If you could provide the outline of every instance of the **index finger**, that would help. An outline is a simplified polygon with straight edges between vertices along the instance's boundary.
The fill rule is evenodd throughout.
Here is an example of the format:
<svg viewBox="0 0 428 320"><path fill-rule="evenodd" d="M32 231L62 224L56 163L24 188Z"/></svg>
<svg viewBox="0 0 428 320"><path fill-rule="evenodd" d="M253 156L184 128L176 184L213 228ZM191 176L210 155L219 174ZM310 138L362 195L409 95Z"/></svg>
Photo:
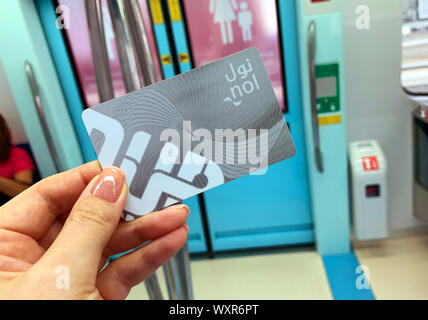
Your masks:
<svg viewBox="0 0 428 320"><path fill-rule="evenodd" d="M88 183L102 170L98 161L94 161L70 170L52 176L42 180L26 190L1 207L0 208L0 227L9 230L25 234L36 240L40 239L45 233L57 217L63 213L69 212L80 195Z"/></svg>

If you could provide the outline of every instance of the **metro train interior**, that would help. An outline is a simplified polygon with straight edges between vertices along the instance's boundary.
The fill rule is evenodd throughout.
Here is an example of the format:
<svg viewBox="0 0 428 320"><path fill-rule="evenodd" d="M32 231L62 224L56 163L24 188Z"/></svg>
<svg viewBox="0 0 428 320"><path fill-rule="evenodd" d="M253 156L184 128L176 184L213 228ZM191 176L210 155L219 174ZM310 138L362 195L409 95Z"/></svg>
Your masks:
<svg viewBox="0 0 428 320"><path fill-rule="evenodd" d="M176 77L241 51L253 47L260 53L281 114L287 125L296 149L294 156L269 166L263 174L250 174L208 190L201 188L192 180L192 197L177 196L164 184L156 209L180 201L190 207L188 240L180 252L146 280L132 289L127 299L206 299L403 300L428 298L428 0L5 0L0 2L0 114L10 131L12 147L24 151L33 164L27 187L45 178L98 159L109 144L108 132L86 128L81 114L98 105L147 87ZM0 204L18 199L10 181L19 182L23 171L10 176L0 153ZM130 177L123 164L131 197L141 199L143 192L140 171ZM190 115L190 120L221 113L203 108L215 107L200 98L201 103ZM153 163L141 155L141 161L132 159L135 166ZM110 264L125 253L109 257ZM111 164L122 168L117 156ZM185 91L198 95L196 86ZM209 92L219 94L214 84ZM190 99L183 94L177 100Z"/></svg>

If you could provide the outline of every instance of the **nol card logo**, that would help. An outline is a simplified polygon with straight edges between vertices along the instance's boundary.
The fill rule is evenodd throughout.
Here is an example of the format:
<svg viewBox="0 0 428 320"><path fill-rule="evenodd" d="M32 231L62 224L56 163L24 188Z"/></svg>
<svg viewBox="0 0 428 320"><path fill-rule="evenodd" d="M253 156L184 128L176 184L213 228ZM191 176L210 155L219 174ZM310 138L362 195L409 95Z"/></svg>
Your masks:
<svg viewBox="0 0 428 320"><path fill-rule="evenodd" d="M227 96L223 101L223 103L230 102L235 106L239 106L242 102L242 98L244 95L248 95L260 90L260 87L249 58L247 58L246 63L240 64L236 69L233 63L229 63L231 74L225 74L225 78L228 82L233 84L230 87L230 96Z"/></svg>

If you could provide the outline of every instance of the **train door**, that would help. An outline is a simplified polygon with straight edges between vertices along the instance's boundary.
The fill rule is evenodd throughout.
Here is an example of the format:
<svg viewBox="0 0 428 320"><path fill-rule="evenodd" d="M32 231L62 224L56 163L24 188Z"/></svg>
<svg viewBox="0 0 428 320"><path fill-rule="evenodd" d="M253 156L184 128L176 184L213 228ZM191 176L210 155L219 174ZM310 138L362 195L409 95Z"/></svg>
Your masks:
<svg viewBox="0 0 428 320"><path fill-rule="evenodd" d="M265 175L250 175L204 193L204 197L212 247L216 251L309 243L314 241L308 174L306 164L306 155L300 81L296 12L295 1L257 0L238 1L208 0L182 0L180 3L187 30L188 45L193 66L198 67L225 56L250 47L257 47L261 53L278 99L290 128L298 152L293 158L269 167Z"/></svg>

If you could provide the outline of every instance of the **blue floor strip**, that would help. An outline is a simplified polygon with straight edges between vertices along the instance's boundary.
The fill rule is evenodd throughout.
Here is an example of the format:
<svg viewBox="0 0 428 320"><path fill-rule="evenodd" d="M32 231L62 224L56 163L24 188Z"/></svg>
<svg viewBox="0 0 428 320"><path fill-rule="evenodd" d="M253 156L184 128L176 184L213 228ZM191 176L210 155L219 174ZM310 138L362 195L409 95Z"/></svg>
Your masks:
<svg viewBox="0 0 428 320"><path fill-rule="evenodd" d="M374 294L368 284L368 283L359 267L360 263L354 253L350 252L345 254L327 255L322 256L323 261L333 297L336 300L375 300Z"/></svg>

